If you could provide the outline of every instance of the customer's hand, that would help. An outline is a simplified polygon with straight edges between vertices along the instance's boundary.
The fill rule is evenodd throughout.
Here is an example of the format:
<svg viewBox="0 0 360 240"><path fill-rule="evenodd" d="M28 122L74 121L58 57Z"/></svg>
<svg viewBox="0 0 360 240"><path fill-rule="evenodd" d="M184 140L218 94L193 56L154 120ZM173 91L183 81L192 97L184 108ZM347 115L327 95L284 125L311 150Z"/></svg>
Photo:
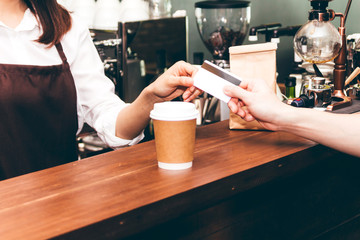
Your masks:
<svg viewBox="0 0 360 240"><path fill-rule="evenodd" d="M277 121L286 113L289 106L281 102L278 98L274 92L267 84L264 80L258 79L256 80L244 81L238 86L226 86L224 89L224 93L232 98L228 104L230 110L244 119L244 120L249 121L257 120L262 125L266 128L270 130L278 130Z"/></svg>
<svg viewBox="0 0 360 240"><path fill-rule="evenodd" d="M148 90L152 93L158 98L162 101L168 101L173 99L182 95L184 101L190 101L196 98L202 92L193 86L193 77L197 71L196 67L190 64L183 61L179 61L171 67L156 80L148 86Z"/></svg>

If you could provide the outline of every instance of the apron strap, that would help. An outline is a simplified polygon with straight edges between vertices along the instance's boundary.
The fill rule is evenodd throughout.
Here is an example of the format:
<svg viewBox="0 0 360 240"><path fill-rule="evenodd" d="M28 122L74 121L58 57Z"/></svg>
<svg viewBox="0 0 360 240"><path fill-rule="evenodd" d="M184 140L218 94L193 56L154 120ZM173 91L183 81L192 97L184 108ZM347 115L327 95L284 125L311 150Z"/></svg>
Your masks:
<svg viewBox="0 0 360 240"><path fill-rule="evenodd" d="M57 50L60 56L62 61L64 64L67 63L67 59L64 53L61 43L60 42L56 44L55 45Z"/></svg>

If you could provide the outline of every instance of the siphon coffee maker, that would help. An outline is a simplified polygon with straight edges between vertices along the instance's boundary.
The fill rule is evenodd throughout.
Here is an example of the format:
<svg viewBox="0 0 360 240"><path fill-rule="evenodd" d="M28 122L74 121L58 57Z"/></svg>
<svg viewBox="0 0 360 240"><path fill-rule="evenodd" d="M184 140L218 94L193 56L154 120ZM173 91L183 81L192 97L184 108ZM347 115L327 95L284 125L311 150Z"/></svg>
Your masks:
<svg viewBox="0 0 360 240"><path fill-rule="evenodd" d="M222 0L214 1L204 1L195 3L195 14L198 30L203 41L208 50L210 51L213 57L213 62L219 66L225 68L229 68L229 47L234 46L241 45L246 37L248 31L250 20L250 1L238 1L234 0L230 1Z"/></svg>
<svg viewBox="0 0 360 240"><path fill-rule="evenodd" d="M333 103L327 106L327 110L331 111L352 105L352 99L344 94L344 85L347 71L346 66L347 59L345 25L346 21L352 1L353 0L348 0L347 3L345 13L336 12L332 9L328 9L328 4L333 0L309 0L311 4L312 9L309 11L308 22L299 29L294 38L294 48L296 52L303 60L313 64L315 71L321 74L322 73L316 70L317 68L316 64L328 62L334 60L335 64L333 73L334 77L334 89L332 95L332 101ZM337 30L331 23L336 17L340 17L340 25Z"/></svg>

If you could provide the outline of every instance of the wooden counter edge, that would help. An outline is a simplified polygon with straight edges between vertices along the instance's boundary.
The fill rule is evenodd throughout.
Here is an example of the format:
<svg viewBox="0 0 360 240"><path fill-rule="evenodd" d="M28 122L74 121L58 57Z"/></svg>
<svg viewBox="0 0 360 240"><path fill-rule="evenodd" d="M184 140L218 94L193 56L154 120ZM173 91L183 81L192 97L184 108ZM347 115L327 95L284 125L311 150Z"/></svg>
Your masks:
<svg viewBox="0 0 360 240"><path fill-rule="evenodd" d="M246 193L246 191L274 181L282 179L310 166L325 161L334 156L343 155L339 151L333 150L321 145L316 145L307 149L279 159L268 163L208 184L154 203L114 217L56 237L53 239L79 239L91 237L91 239L114 239L125 238L140 233L158 225L189 214L205 209L234 196L240 193Z"/></svg>

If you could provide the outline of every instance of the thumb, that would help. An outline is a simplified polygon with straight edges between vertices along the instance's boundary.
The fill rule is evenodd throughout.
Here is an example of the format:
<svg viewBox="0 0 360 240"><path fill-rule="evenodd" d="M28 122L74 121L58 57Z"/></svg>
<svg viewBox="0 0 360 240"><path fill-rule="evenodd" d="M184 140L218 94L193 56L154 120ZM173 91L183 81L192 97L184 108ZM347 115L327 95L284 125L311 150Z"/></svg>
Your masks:
<svg viewBox="0 0 360 240"><path fill-rule="evenodd" d="M225 94L229 96L229 97L241 99L242 101L246 100L250 93L242 88L238 86L225 86L223 90Z"/></svg>

